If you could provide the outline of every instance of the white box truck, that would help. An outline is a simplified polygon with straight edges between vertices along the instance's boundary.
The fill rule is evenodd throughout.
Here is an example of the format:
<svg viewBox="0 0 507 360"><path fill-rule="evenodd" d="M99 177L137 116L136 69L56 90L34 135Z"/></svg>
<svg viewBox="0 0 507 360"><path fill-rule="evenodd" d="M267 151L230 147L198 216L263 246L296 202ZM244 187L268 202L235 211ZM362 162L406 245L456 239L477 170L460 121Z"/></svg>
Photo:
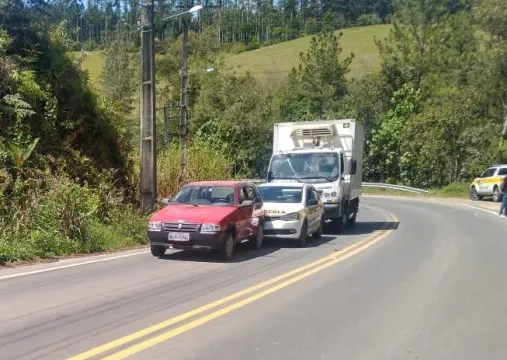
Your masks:
<svg viewBox="0 0 507 360"><path fill-rule="evenodd" d="M299 182L310 183L318 190L324 203L325 218L332 221L338 231L342 230L348 225L354 226L358 212L361 192L363 161L364 129L361 123L351 119L278 123L274 125L273 151L268 170L267 182Z"/></svg>

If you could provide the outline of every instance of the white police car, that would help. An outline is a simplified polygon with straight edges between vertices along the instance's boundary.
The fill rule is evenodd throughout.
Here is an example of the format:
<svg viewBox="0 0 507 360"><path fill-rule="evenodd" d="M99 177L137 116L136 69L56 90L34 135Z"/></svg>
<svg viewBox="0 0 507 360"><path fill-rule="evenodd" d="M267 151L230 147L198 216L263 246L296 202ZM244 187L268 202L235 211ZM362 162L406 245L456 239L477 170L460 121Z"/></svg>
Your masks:
<svg viewBox="0 0 507 360"><path fill-rule="evenodd" d="M300 247L305 247L308 235L312 235L316 238L320 238L322 234L324 222L324 217L323 204L315 187L309 184L295 183L267 183L257 186L263 201L264 222L264 236L268 238L295 239Z"/></svg>

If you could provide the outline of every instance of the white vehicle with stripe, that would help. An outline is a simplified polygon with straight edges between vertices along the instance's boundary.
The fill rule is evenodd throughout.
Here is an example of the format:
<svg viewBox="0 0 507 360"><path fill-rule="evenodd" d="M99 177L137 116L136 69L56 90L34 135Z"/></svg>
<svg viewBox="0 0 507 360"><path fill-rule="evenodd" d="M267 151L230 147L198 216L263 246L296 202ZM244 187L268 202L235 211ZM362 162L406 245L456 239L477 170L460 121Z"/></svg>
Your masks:
<svg viewBox="0 0 507 360"><path fill-rule="evenodd" d="M495 202L500 202L502 199L502 192L500 188L500 185L507 174L507 163L502 165L496 165L489 168L481 175L473 180L472 184L470 186L470 199L475 200L481 200L485 197L491 196Z"/></svg>
<svg viewBox="0 0 507 360"><path fill-rule="evenodd" d="M259 193L263 202L264 220L264 237L269 238L292 239L296 240L299 246L302 247L306 246L308 236L312 234L314 238L320 238L322 234L324 222L324 206L315 187L309 184L299 183L266 183L258 186Z"/></svg>

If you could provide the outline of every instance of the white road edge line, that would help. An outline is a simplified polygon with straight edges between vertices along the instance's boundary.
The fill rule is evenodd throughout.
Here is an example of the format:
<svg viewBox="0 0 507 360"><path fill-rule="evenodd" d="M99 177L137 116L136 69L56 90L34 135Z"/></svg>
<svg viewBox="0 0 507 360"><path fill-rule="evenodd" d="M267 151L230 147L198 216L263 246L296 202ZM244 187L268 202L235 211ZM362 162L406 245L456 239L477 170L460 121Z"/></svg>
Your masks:
<svg viewBox="0 0 507 360"><path fill-rule="evenodd" d="M498 213L494 211L485 209L483 208L470 205L466 204L459 204L461 205L468 208L482 211L493 215L498 216Z"/></svg>
<svg viewBox="0 0 507 360"><path fill-rule="evenodd" d="M148 253L150 251L146 250L139 252L133 253L98 259L81 262L65 265L36 270L31 271L12 274L10 275L0 276L0 280L4 280L14 278L43 273L65 269L79 266L91 264L108 261L135 256Z"/></svg>

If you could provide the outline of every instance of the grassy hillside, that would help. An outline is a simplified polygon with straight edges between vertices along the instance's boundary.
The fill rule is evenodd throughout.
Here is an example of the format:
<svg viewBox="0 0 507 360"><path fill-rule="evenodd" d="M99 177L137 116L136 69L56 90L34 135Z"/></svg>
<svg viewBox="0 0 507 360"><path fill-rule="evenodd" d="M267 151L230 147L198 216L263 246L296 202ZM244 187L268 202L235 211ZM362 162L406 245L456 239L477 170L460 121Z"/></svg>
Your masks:
<svg viewBox="0 0 507 360"><path fill-rule="evenodd" d="M232 66L235 72L239 74L245 73L249 71L255 76L269 76L284 75L288 73L291 69L299 64L299 54L308 49L312 37L305 37L299 39L231 56L227 60L228 64ZM341 42L344 56L354 52L355 58L351 66L351 71L348 77L360 77L366 73L376 70L380 67L379 60L379 55L374 42L374 37L382 39L389 35L390 25L378 25L376 26L362 27L347 29L343 30L343 35Z"/></svg>
<svg viewBox="0 0 507 360"><path fill-rule="evenodd" d="M83 69L88 71L90 81L93 86L98 86L100 82L99 78L104 63L104 59L101 51L86 51L85 54L85 59L83 60L82 67ZM81 57L81 52L73 52L72 54L77 57Z"/></svg>
<svg viewBox="0 0 507 360"><path fill-rule="evenodd" d="M291 69L299 64L299 55L302 51L306 51L310 43L311 37L306 37L235 55L230 55L227 59L227 63L232 66L234 71L239 74L245 74L248 70L255 76L282 76L288 73ZM348 77L360 77L364 74L379 69L379 56L374 41L374 37L383 38L389 34L390 25L378 25L374 26L353 28L343 30L343 35L341 43L344 56L354 52L355 57ZM104 61L99 51L86 52L87 56L82 65L84 69L88 70L91 82L96 87L99 83L99 77Z"/></svg>

